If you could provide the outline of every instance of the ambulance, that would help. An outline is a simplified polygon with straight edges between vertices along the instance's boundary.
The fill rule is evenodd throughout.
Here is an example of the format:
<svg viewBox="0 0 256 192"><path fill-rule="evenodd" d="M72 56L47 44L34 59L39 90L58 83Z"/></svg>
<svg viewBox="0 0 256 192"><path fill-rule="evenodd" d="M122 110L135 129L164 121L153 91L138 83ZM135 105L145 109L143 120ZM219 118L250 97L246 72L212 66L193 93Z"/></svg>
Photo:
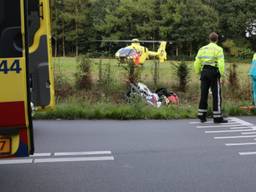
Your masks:
<svg viewBox="0 0 256 192"><path fill-rule="evenodd" d="M32 106L41 110L51 108L55 106L54 97L54 84L53 73L51 40L50 23L50 9L49 0L0 0L0 158L21 157L26 157L34 153L35 149L34 145L32 115Z"/></svg>

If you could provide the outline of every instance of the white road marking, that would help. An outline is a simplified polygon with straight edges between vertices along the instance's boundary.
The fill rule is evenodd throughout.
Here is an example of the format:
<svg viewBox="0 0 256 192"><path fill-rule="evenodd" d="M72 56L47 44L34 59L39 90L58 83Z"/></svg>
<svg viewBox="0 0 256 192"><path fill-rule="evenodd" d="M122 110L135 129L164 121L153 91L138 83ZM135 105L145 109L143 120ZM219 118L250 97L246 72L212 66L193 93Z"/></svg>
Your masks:
<svg viewBox="0 0 256 192"><path fill-rule="evenodd" d="M209 130L205 131L206 134L210 134L227 133L239 133L240 131L240 135L234 136L224 136L214 137L214 139L219 139L217 140L224 139L237 139L248 138L252 138L256 141L256 126L250 123L240 119L239 118L231 117L232 118L228 118L228 123L224 124L213 124L207 123L209 122L203 124L199 122L192 122L189 124L195 124L197 129L211 129L213 130ZM237 146L249 146L256 145L256 142L242 142L240 143L226 143L225 146L230 146L228 147ZM256 155L256 152L239 152L240 155ZM213 129L215 128L219 129L220 130Z"/></svg>
<svg viewBox="0 0 256 192"><path fill-rule="evenodd" d="M202 126L198 126L196 127L200 129L207 128L227 128L236 127L240 127L242 126L237 124L237 125L232 124L234 125L220 124L220 125L216 125Z"/></svg>
<svg viewBox="0 0 256 192"><path fill-rule="evenodd" d="M192 125L197 124L202 124L199 122L190 122L188 123Z"/></svg>
<svg viewBox="0 0 256 192"><path fill-rule="evenodd" d="M47 163L64 162L77 162L94 161L103 161L114 160L114 157L112 156L104 156L102 157L81 157L59 158L52 158L36 159L35 158L34 163Z"/></svg>
<svg viewBox="0 0 256 192"><path fill-rule="evenodd" d="M213 131L205 131L205 133L227 133L240 132L255 131L255 129L241 129L239 130L227 130Z"/></svg>
<svg viewBox="0 0 256 192"><path fill-rule="evenodd" d="M240 134L245 135L256 134L256 132L243 132Z"/></svg>
<svg viewBox="0 0 256 192"><path fill-rule="evenodd" d="M56 156L74 156L89 155L107 155L111 154L111 151L89 151L87 152L57 152L53 154Z"/></svg>
<svg viewBox="0 0 256 192"><path fill-rule="evenodd" d="M33 158L36 157L47 157L51 156L51 153L33 153L35 154L28 156Z"/></svg>
<svg viewBox="0 0 256 192"><path fill-rule="evenodd" d="M197 124L204 126L202 125L211 125L215 126L224 125L237 125L246 126L250 126L254 125L250 123L235 117L229 117L231 118L227 118L228 122L228 123L213 124L215 123L212 121L208 121L204 123L202 123L199 121L194 121L188 123L190 124L198 125Z"/></svg>
<svg viewBox="0 0 256 192"><path fill-rule="evenodd" d="M240 127L234 127L228 128L232 130L240 129L244 129L253 128L249 126L242 126Z"/></svg>
<svg viewBox="0 0 256 192"><path fill-rule="evenodd" d="M209 121L202 123L198 120L198 121L189 122L189 124L202 124L200 125L207 124L213 124L213 121Z"/></svg>
<svg viewBox="0 0 256 192"><path fill-rule="evenodd" d="M70 162L89 161L105 161L114 160L114 158L111 154L113 153L110 151L89 151L85 152L59 152L53 153L56 157L52 156L52 153L36 153L32 155L27 158L10 159L6 159L0 160L0 165L13 164L20 164L39 163L43 163L62 162ZM95 156L97 155L106 155L104 156ZM66 157L61 157L61 156L65 156ZM69 157L66 156L71 156Z"/></svg>
<svg viewBox="0 0 256 192"><path fill-rule="evenodd" d="M0 160L0 165L15 164L29 164L33 162L33 159L7 159L5 160Z"/></svg>
<svg viewBox="0 0 256 192"><path fill-rule="evenodd" d="M256 143L229 143L224 145L229 146L243 146L252 145L256 145Z"/></svg>
<svg viewBox="0 0 256 192"><path fill-rule="evenodd" d="M256 135L250 135L246 136L230 136L218 137L214 137L214 139L231 139L244 138L255 138L256 136Z"/></svg>
<svg viewBox="0 0 256 192"><path fill-rule="evenodd" d="M216 125L213 121L209 121L202 123L198 121L199 122L189 122L189 124L194 125L201 124L202 125L207 124L210 125L208 124ZM240 124L236 122L232 122L230 121L227 123L220 123L220 125L225 124Z"/></svg>
<svg viewBox="0 0 256 192"><path fill-rule="evenodd" d="M233 118L229 118L236 122L242 125L245 125L252 126L254 125L250 123L235 117L231 117Z"/></svg>
<svg viewBox="0 0 256 192"><path fill-rule="evenodd" d="M246 155L256 155L256 152L239 152L239 155L243 156Z"/></svg>
<svg viewBox="0 0 256 192"><path fill-rule="evenodd" d="M228 123L221 123L217 125L225 125L226 124L226 125L231 124L249 125L248 126L254 125L250 123L235 117L229 117L231 118L227 118L228 122ZM189 122L189 124L201 124L201 125L205 124L209 124L216 125L216 124L213 123L213 121L208 121L204 123L202 123L199 121L192 121L194 122Z"/></svg>

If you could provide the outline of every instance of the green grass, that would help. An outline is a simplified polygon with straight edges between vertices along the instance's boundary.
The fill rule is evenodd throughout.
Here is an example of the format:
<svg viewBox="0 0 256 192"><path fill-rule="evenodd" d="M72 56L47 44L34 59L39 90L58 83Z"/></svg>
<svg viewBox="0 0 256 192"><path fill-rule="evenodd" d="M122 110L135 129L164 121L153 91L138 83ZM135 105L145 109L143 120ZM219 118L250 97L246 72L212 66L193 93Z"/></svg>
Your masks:
<svg viewBox="0 0 256 192"><path fill-rule="evenodd" d="M196 118L197 114L197 106L195 103L194 105L184 104L178 106L174 105L168 106L162 106L161 108L157 108L147 105L143 103L129 104L124 104L102 103L78 103L75 102L71 103L63 103L58 105L55 110L52 110L40 112L36 112L33 119L67 119L71 120L84 119L116 119L120 120L145 119L177 119L192 118ZM256 113L240 109L240 106L244 105L248 105L250 103L234 103L229 101L224 104L224 108L223 112L225 116L236 116L255 115ZM211 110L209 110L209 118L211 115Z"/></svg>
<svg viewBox="0 0 256 192"><path fill-rule="evenodd" d="M131 105L127 104L98 103L94 104L82 103L75 103L69 104L65 103L67 104L62 104L58 105L56 109L51 111L41 112L37 112L34 117L34 119L118 119L122 120L139 119L174 119L194 117L196 112L193 106L168 106L157 108L140 103L135 104Z"/></svg>

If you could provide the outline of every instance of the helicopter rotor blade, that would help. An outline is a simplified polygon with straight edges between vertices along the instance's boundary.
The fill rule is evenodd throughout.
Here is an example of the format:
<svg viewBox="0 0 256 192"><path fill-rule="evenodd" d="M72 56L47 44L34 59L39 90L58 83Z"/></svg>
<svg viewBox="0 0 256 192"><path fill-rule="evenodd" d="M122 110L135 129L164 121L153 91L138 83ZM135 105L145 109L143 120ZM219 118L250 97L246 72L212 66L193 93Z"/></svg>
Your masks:
<svg viewBox="0 0 256 192"><path fill-rule="evenodd" d="M134 41L130 40L90 40L86 42L105 42L109 43L107 42L112 43L131 43ZM139 40L139 43L160 43L164 41L165 40ZM167 44L173 44L173 42L171 41L165 41L169 43Z"/></svg>
<svg viewBox="0 0 256 192"><path fill-rule="evenodd" d="M173 42L172 41L158 40L139 40L139 42L144 43L155 43L168 42L169 44L173 44Z"/></svg>

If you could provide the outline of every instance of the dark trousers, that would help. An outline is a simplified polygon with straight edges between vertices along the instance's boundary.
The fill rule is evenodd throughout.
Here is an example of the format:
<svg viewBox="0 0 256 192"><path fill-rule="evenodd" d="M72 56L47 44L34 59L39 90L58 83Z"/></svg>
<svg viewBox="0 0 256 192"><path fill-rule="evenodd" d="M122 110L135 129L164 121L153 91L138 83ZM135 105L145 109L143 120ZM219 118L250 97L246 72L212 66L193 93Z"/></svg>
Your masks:
<svg viewBox="0 0 256 192"><path fill-rule="evenodd" d="M202 71L201 74L200 81L201 79L201 95L198 112L198 116L201 117L206 118L208 103L208 96L209 88L211 88L213 99L213 118L216 119L222 118L221 105L222 100L221 97L220 75L218 68L210 66L204 66Z"/></svg>

